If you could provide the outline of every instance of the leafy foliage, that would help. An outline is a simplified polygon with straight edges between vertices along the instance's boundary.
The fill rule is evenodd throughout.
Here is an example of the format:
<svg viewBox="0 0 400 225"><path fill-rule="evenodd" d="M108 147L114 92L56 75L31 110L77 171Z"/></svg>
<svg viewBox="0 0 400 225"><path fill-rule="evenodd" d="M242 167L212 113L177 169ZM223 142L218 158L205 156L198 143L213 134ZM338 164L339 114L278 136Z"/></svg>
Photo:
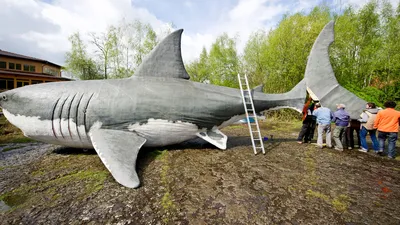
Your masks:
<svg viewBox="0 0 400 225"><path fill-rule="evenodd" d="M120 78L128 77L133 75L135 70L141 63L144 58L159 42L159 38L156 33L150 25L137 20L132 22L127 22L123 20L116 26L109 26L105 32L95 33L90 33L84 38L78 33L73 34L69 38L71 45L71 50L66 53L66 68L80 79L84 80L97 79ZM172 31L168 29L162 32L163 35Z"/></svg>
<svg viewBox="0 0 400 225"><path fill-rule="evenodd" d="M382 106L386 100L396 100L400 106L400 43L397 39L400 35L400 3L394 11L392 6L388 1L371 0L358 11L348 5L338 14L326 5L319 5L308 13L298 13L285 15L274 29L255 31L250 37L245 47L242 55L238 55L234 45L235 41L225 34L219 37L210 49L210 53L204 48L198 60L194 61L187 66L189 74L197 81L235 87L237 72L247 73L251 87L264 83L264 91L271 93L281 93L290 90L303 78L308 56L315 40L325 24L331 20L335 20L335 40L330 49L331 63L338 81L343 86L365 100L374 102Z"/></svg>

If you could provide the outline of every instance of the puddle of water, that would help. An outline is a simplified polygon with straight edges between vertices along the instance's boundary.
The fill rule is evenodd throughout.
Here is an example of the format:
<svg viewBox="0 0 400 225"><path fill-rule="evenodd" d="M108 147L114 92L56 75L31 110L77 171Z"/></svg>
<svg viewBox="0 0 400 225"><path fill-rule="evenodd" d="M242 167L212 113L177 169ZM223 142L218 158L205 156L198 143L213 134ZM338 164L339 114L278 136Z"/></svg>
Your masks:
<svg viewBox="0 0 400 225"><path fill-rule="evenodd" d="M8 210L12 208L9 206L4 202L0 200L0 211L8 211Z"/></svg>

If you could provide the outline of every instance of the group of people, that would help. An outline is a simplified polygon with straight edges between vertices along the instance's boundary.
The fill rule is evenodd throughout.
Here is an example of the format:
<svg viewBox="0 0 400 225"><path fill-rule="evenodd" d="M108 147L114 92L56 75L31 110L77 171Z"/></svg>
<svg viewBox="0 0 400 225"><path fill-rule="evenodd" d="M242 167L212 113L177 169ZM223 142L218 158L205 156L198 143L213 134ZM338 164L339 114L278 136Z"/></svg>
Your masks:
<svg viewBox="0 0 400 225"><path fill-rule="evenodd" d="M313 138L315 128L318 124L317 133L318 133L317 142L317 146L323 149L323 134L325 134L326 144L327 148L333 148L339 151L344 151L344 143L349 150L355 147L354 143L353 132L357 131L359 151L364 152L368 152L368 145L366 140L367 134L371 135L372 147L375 153L384 153L386 140L388 140L388 157L393 159L396 155L395 148L400 125L400 111L395 110L396 103L392 101L388 101L384 103L385 109L378 109L375 103L368 102L365 109L361 113L359 119L352 119L347 111L345 104L337 104L337 111L333 112L328 108L322 106L319 102L315 102L309 97L303 109L303 124L297 140L298 144L306 143L310 143ZM331 123L335 123L335 129L331 138ZM375 136L378 131L378 138ZM331 143L333 138L334 145Z"/></svg>

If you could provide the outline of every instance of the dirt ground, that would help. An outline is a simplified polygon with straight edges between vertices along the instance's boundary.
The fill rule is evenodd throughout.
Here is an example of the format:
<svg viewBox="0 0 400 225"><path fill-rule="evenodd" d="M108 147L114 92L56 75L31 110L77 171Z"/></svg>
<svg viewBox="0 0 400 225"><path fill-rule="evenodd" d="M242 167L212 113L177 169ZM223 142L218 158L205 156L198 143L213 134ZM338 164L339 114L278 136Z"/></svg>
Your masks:
<svg viewBox="0 0 400 225"><path fill-rule="evenodd" d="M103 165L93 150L74 149L39 143L9 144L1 146L0 162L0 224L400 224L400 161L369 153L362 153L355 150L336 151L332 149L319 149L313 144L296 144L295 139L301 126L300 122L292 123L262 122L262 134L270 139L264 142L267 154L254 155L246 125L231 126L222 131L229 136L227 151L219 150L209 144L199 141L173 147L156 149L142 149L138 157L137 170L142 183L138 189L125 188L117 183Z"/></svg>

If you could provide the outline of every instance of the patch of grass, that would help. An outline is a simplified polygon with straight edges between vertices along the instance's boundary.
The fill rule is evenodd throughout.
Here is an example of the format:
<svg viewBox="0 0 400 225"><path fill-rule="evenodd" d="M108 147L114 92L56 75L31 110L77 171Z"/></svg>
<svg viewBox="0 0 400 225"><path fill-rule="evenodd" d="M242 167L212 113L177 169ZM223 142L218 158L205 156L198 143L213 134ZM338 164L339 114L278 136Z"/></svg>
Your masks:
<svg viewBox="0 0 400 225"><path fill-rule="evenodd" d="M167 150L162 150L164 151L158 150L153 151L149 152L149 156L157 160L158 160L162 159L167 153Z"/></svg>
<svg viewBox="0 0 400 225"><path fill-rule="evenodd" d="M12 208L13 208L24 203L26 201L27 197L28 196L16 194L11 193L7 193L1 196L0 197L0 198L4 203Z"/></svg>
<svg viewBox="0 0 400 225"><path fill-rule="evenodd" d="M7 118L6 120L5 116L0 116L0 126L3 125L5 125L7 122Z"/></svg>
<svg viewBox="0 0 400 225"><path fill-rule="evenodd" d="M26 137L21 134L10 134L6 135L1 135L0 138L0 143L26 143L37 142L34 140Z"/></svg>
<svg viewBox="0 0 400 225"><path fill-rule="evenodd" d="M331 205L335 210L342 213L346 211L350 204L350 200L352 200L346 195L342 194L332 199L328 196L319 192L314 191L310 190L307 190L306 195L312 197L318 198L323 200L327 203Z"/></svg>
<svg viewBox="0 0 400 225"><path fill-rule="evenodd" d="M318 198L324 200L326 202L330 202L330 200L329 196L323 194L319 192L316 192L311 190L307 190L306 195L312 197Z"/></svg>
<svg viewBox="0 0 400 225"><path fill-rule="evenodd" d="M170 182L169 177L168 175L170 167L169 166L169 155L168 151L164 150L159 156L159 158L163 164L161 168L160 176L161 184L165 191L161 200L161 205L163 209L164 212L163 217L163 221L166 225L167 224L175 213L176 212L176 208L175 204L174 204L169 185L171 181Z"/></svg>
<svg viewBox="0 0 400 225"><path fill-rule="evenodd" d="M277 131L284 132L299 132L301 128L302 124L302 121L295 120L282 122L283 121L276 121L267 119L266 125L262 124L259 126L268 126L268 124L272 124L270 129Z"/></svg>
<svg viewBox="0 0 400 225"><path fill-rule="evenodd" d="M305 160L305 164L307 172L308 177L307 178L308 182L312 185L317 185L318 176L316 174L316 167L317 167L315 159L313 158L313 154L314 156L316 149L311 146L307 148L307 149L305 152L305 156L306 156Z"/></svg>
<svg viewBox="0 0 400 225"><path fill-rule="evenodd" d="M2 118L0 122L0 143L22 143L35 142L35 141L31 139L24 136L21 130L16 127L10 123L4 118L6 117L0 117Z"/></svg>
<svg viewBox="0 0 400 225"><path fill-rule="evenodd" d="M175 208L175 206L172 200L172 198L169 192L165 192L165 193L162 198L161 203L162 206L165 211L170 211L170 209Z"/></svg>
<svg viewBox="0 0 400 225"><path fill-rule="evenodd" d="M7 147L9 148L5 148L1 151L4 152L10 151L15 149L19 149L21 147Z"/></svg>
<svg viewBox="0 0 400 225"><path fill-rule="evenodd" d="M338 197L334 198L331 202L332 206L339 212L345 212L347 209L350 203L350 198L346 195L339 195Z"/></svg>
<svg viewBox="0 0 400 225"><path fill-rule="evenodd" d="M241 125L232 125L225 128L226 129L241 129L245 126ZM246 124L247 126L247 123Z"/></svg>
<svg viewBox="0 0 400 225"><path fill-rule="evenodd" d="M33 184L24 184L19 187L0 196L0 200L3 200L7 205L11 207L11 211L19 208L30 207L33 205L51 205L56 203L54 202L66 193L60 193L57 191L69 186L74 187L81 184L85 185L82 191L75 196L79 199L99 191L103 188L104 182L108 175L108 171L79 171L43 183Z"/></svg>

